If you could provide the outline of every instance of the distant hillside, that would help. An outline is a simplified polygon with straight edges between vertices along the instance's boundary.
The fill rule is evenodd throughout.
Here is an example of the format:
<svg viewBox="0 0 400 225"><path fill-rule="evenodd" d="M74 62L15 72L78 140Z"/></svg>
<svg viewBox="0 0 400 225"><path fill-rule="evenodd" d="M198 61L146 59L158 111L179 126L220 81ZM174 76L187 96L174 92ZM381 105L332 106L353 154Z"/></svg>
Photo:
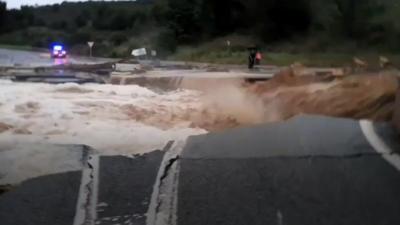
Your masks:
<svg viewBox="0 0 400 225"><path fill-rule="evenodd" d="M353 52L359 50L387 51L392 52L400 51L400 22L398 18L400 7L396 0L277 0L272 1L262 0L161 0L65 2L61 4L37 7L23 7L19 10L5 10L5 5L0 2L0 44L46 47L53 42L63 42L74 51L80 52L87 51L86 43L89 39L95 41L95 54L106 56L129 56L129 50L136 47L146 47L158 49L161 54L166 55L173 53L178 49L189 47L206 46L201 55L213 54L217 58L226 56L235 51L241 54L247 50L246 45L257 45L270 51L301 52ZM232 41L227 54L226 37L240 37L236 40L252 40L248 42Z"/></svg>
<svg viewBox="0 0 400 225"><path fill-rule="evenodd" d="M153 1L149 0L142 0L138 1L128 1L106 2L65 2L58 5L46 6L35 8L21 9L26 11L26 13L33 15L34 20L32 25L43 26L57 29L59 28L63 29L76 27L79 28L89 25L93 25L95 29L108 30L118 30L131 28L137 20L143 20L152 4Z"/></svg>

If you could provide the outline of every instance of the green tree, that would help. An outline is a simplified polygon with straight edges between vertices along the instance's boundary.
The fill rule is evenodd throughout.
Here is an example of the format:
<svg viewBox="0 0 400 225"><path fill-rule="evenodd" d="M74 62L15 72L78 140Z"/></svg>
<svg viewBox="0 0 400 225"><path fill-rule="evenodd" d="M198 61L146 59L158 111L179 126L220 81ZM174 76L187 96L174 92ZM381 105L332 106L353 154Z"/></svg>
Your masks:
<svg viewBox="0 0 400 225"><path fill-rule="evenodd" d="M92 39L92 33L86 30L81 30L72 34L69 40L69 44L73 44L71 45L78 44L85 44Z"/></svg>
<svg viewBox="0 0 400 225"><path fill-rule="evenodd" d="M95 17L93 21L93 27L96 29L101 30L105 30L109 29L109 16L112 15L112 11L111 13L106 6L107 5L102 4L97 10L95 14Z"/></svg>
<svg viewBox="0 0 400 225"><path fill-rule="evenodd" d="M86 26L87 22L87 20L83 14L82 13L80 14L75 18L74 22L77 28L81 28L85 26Z"/></svg>
<svg viewBox="0 0 400 225"><path fill-rule="evenodd" d="M217 1L211 0L203 0L201 8L201 16L200 21L202 28L202 30L213 35L224 35L233 32L238 29L245 27L245 5L241 2L237 0L221 0Z"/></svg>
<svg viewBox="0 0 400 225"><path fill-rule="evenodd" d="M57 13L60 11L60 5L59 4L55 4L51 6L51 8L52 12Z"/></svg>
<svg viewBox="0 0 400 225"><path fill-rule="evenodd" d="M21 27L27 27L33 25L35 20L34 11L33 13L34 9L33 7L26 6L22 6L20 10L20 14L21 18L19 22L20 22Z"/></svg>
<svg viewBox="0 0 400 225"><path fill-rule="evenodd" d="M114 13L114 14L110 22L109 27L110 30L124 30L130 27L131 25L130 20L123 11L118 13Z"/></svg>
<svg viewBox="0 0 400 225"><path fill-rule="evenodd" d="M7 11L6 9L7 7L6 2L4 2L0 1L0 32L1 32L6 28L4 28L6 16Z"/></svg>
<svg viewBox="0 0 400 225"><path fill-rule="evenodd" d="M177 40L173 31L169 30L163 30L159 35L157 38L156 43L156 48L159 53L160 56L164 56L176 51L178 44Z"/></svg>
<svg viewBox="0 0 400 225"><path fill-rule="evenodd" d="M112 38L110 38L113 44L117 46L121 45L123 42L127 41L127 36L125 34L118 32L119 33L115 33L110 37Z"/></svg>
<svg viewBox="0 0 400 225"><path fill-rule="evenodd" d="M168 5L167 20L168 22L167 27L173 31L178 42L185 43L189 43L198 40L202 33L201 26L201 0L169 0Z"/></svg>
<svg viewBox="0 0 400 225"><path fill-rule="evenodd" d="M160 1L156 1L151 9L151 13L150 11L151 16L157 23L161 25L165 25L166 24L168 8L168 1L166 0L158 0Z"/></svg>
<svg viewBox="0 0 400 225"><path fill-rule="evenodd" d="M329 31L329 33L336 35L341 35L347 38L355 39L366 38L373 28L375 18L385 14L386 9L385 8L381 1L375 0L313 0L313 23L319 31Z"/></svg>
<svg viewBox="0 0 400 225"><path fill-rule="evenodd" d="M267 1L257 0L253 0L249 6L247 12L247 26L255 29L257 35L268 41L278 41L286 39L296 35L305 35L311 26L312 16L310 4L310 0L273 0Z"/></svg>

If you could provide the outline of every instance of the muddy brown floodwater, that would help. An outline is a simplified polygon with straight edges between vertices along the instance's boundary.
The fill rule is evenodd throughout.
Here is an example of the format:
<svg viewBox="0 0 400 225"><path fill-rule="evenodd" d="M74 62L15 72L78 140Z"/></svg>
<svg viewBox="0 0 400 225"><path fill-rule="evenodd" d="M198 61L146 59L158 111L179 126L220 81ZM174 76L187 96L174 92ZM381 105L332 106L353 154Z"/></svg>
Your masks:
<svg viewBox="0 0 400 225"><path fill-rule="evenodd" d="M131 85L126 86L90 84L85 85L69 84L57 85L24 83L0 82L0 151L13 148L15 144L23 142L31 143L78 144L88 145L105 154L124 154L141 153L162 147L170 140L184 140L189 136L257 124L286 120L294 116L305 113L359 119L371 119L381 121L388 121L392 119L396 91L399 87L397 76L388 74L370 74L349 76L341 78L306 76L296 76L290 71L283 71L270 81L249 84L237 79L185 79L179 89L163 92L154 91L148 88Z"/></svg>
<svg viewBox="0 0 400 225"><path fill-rule="evenodd" d="M131 119L152 126L167 130L180 124L192 128L200 128L209 131L218 131L237 127L285 120L300 114L312 114L359 119L369 119L381 121L387 121L391 119L393 112L396 91L398 87L398 79L396 75L384 74L371 74L359 75L337 78L330 76L297 76L290 68L282 71L270 81L260 82L252 84L245 83L242 79L214 79L210 78L198 79L189 78L183 80L180 88L198 91L195 96L180 98L175 101L180 104L171 105L160 103L147 107L134 104L125 104L118 106L121 111Z"/></svg>
<svg viewBox="0 0 400 225"><path fill-rule="evenodd" d="M356 119L369 119L379 121L387 121L391 120L393 115L396 96L396 92L399 88L399 77L395 74L382 73L378 74L365 74L349 76L338 79L332 79L332 77L326 77L316 78L304 76L305 77L296 77L289 72L284 72L269 82L259 83L249 87L250 92L261 98L266 106L272 104L278 107L282 119L287 119L299 114L313 114Z"/></svg>
<svg viewBox="0 0 400 225"><path fill-rule="evenodd" d="M375 74L363 74L337 78L330 76L296 76L292 69L282 71L271 80L252 84L245 83L241 80L228 79L224 80L209 80L183 83L183 87L202 91L200 99L201 105L197 111L185 112L181 114L184 118L192 121L192 125L211 131L227 129L234 127L286 120L300 114L311 114L358 119L369 119L379 121L388 121L392 119L396 92L399 88L398 78L396 74L383 73Z"/></svg>

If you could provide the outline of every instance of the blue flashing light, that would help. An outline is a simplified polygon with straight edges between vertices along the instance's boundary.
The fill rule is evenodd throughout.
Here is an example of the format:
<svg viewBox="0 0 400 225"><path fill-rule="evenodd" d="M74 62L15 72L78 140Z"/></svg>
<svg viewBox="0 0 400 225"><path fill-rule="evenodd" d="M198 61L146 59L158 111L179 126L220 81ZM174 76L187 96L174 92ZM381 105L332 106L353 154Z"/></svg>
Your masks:
<svg viewBox="0 0 400 225"><path fill-rule="evenodd" d="M63 46L61 45L54 45L53 48L54 51L62 51L63 50Z"/></svg>

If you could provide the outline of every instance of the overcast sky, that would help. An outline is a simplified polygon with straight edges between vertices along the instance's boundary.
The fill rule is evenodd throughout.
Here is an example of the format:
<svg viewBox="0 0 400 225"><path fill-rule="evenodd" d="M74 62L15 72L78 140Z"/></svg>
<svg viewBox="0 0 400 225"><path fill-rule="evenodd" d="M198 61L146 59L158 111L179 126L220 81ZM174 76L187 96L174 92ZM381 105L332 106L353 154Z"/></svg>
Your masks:
<svg viewBox="0 0 400 225"><path fill-rule="evenodd" d="M7 8L18 8L22 5L36 5L34 4L42 5L60 3L66 0L5 0L6 4L7 2ZM68 0L70 2L84 1L86 0Z"/></svg>

